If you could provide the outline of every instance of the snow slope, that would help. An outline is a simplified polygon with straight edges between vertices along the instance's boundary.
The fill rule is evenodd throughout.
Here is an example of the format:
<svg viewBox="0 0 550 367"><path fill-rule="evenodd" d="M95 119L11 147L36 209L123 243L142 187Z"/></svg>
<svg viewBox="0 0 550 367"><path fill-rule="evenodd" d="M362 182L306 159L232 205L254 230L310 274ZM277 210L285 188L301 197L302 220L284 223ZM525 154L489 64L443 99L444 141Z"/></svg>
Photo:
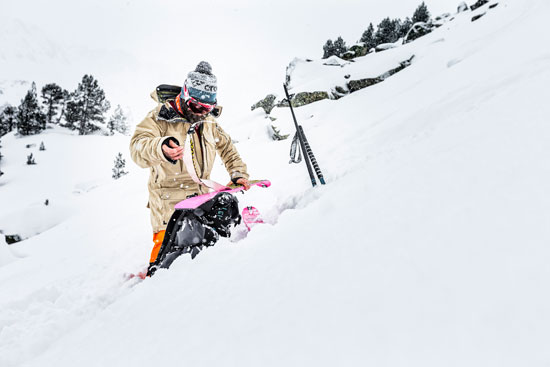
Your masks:
<svg viewBox="0 0 550 367"><path fill-rule="evenodd" d="M0 257L12 259L0 268L0 365L5 366L59 366L242 365L521 366L544 366L550 364L550 299L548 295L550 222L548 143L550 135L547 85L550 81L549 35L538 31L550 8L543 0L503 1L478 21L470 23L471 13L458 14L456 19L406 47L417 56L410 67L379 84L334 101L325 100L295 110L327 180L327 186L311 189L304 165L287 165L290 141L270 142L267 135L268 122L258 110L238 125L227 126L254 177L271 179L273 186L263 192L256 190L239 197L244 202L254 202L267 217L268 224L258 226L245 238L236 242L223 239L194 259L182 258L150 279L124 281L123 274L144 267L151 247L145 193L146 172L136 169L118 181L104 181L78 199L78 209L54 227L17 245L1 248ZM399 48L358 59L354 68L362 68L367 76L372 64L403 50ZM289 110L276 109L272 114L283 133L292 131ZM4 149L11 154L22 141L14 138L3 140ZM99 144L91 138L76 147L88 150ZM1 188L16 196L19 189L9 182ZM228 179L220 165L212 178ZM124 143L114 140L118 150L127 149ZM0 183L10 179L9 165Z"/></svg>

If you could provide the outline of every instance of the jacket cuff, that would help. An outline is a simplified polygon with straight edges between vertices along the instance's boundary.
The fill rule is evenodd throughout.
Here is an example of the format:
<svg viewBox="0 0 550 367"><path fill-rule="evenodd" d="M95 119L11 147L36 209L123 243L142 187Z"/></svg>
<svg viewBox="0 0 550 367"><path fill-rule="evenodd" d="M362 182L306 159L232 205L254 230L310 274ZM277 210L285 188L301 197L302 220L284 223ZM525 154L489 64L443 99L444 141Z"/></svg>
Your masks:
<svg viewBox="0 0 550 367"><path fill-rule="evenodd" d="M233 184L237 185L237 183L236 181L241 178L249 179L248 178L248 174L244 174L240 172L236 171L231 173L231 180L233 183Z"/></svg>
<svg viewBox="0 0 550 367"><path fill-rule="evenodd" d="M167 137L165 137L161 138L157 147L157 152L159 156L160 157L165 158L163 159L173 164L177 164L177 161L171 159L165 155L162 149L162 146L165 145L169 147L169 142L172 141L178 145L180 145L178 140L175 138L171 136Z"/></svg>

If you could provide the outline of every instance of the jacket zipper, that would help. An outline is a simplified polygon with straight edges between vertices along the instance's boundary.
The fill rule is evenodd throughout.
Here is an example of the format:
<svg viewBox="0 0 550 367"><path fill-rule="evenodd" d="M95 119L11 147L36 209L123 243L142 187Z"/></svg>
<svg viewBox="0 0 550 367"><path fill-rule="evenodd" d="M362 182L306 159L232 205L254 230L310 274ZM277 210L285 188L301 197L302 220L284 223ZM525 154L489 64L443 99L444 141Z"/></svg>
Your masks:
<svg viewBox="0 0 550 367"><path fill-rule="evenodd" d="M204 136L202 135L203 133L204 123L200 125L199 132L201 135L200 140L202 152L203 163L202 172L201 176L204 176L204 172L206 171L207 157L207 152L205 148L204 141ZM204 178L206 177L201 177Z"/></svg>

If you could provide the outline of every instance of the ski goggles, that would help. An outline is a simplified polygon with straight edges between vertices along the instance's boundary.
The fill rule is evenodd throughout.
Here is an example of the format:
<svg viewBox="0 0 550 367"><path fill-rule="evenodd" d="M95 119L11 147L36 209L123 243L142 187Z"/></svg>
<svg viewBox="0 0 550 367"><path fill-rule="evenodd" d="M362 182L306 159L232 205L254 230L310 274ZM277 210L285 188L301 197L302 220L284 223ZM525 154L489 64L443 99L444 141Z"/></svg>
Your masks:
<svg viewBox="0 0 550 367"><path fill-rule="evenodd" d="M187 87L188 86L184 86L183 91L183 98L186 105L190 108L192 112L199 114L209 113L213 110L217 103L208 103L202 102L191 96Z"/></svg>

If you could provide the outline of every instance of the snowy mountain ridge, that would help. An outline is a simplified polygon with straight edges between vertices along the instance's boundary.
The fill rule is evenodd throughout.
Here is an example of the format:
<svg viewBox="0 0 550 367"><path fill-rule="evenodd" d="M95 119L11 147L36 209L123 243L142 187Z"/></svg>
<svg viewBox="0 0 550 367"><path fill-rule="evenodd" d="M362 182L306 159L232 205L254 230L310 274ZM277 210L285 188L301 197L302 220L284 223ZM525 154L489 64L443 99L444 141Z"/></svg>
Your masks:
<svg viewBox="0 0 550 367"><path fill-rule="evenodd" d="M116 151L127 152L127 137L74 137L64 140L62 131L48 131L45 135L18 139L14 136L4 137L0 201L11 200L8 215L20 209L17 197L23 195L28 206L43 204L45 190L60 190L48 210L63 202L72 209L54 226L16 245L0 247L0 283L5 297L0 299L0 364L4 366L96 366L201 365L256 366L304 365L473 366L543 366L550 362L547 281L549 277L550 199L546 193L550 178L548 163L547 87L550 79L548 35L539 33L537 41L529 41L550 9L546 2L537 0L505 1L477 22L459 18L409 45L366 57L354 65L363 76L405 50L417 56L411 66L381 83L335 100L324 100L295 109L328 183L312 190L304 165L288 165L289 141L271 142L264 111L255 110L243 121L226 126L254 178L270 178L270 189L251 191L238 197L242 204L253 203L268 220L237 242L223 239L193 260L182 256L171 268L141 282L125 280L123 274L144 268L152 245L146 205L146 173L128 162L130 174L114 182L108 177ZM26 167L23 162L27 144L50 139L36 166ZM293 123L287 108L275 108L271 114L282 133L291 133ZM311 81L330 84L316 70L304 70L301 83L292 84L295 92ZM44 171L63 172L59 166L76 171L68 178L51 179ZM223 183L228 177L219 163L212 178ZM41 182L29 182L31 168L43 170Z"/></svg>

